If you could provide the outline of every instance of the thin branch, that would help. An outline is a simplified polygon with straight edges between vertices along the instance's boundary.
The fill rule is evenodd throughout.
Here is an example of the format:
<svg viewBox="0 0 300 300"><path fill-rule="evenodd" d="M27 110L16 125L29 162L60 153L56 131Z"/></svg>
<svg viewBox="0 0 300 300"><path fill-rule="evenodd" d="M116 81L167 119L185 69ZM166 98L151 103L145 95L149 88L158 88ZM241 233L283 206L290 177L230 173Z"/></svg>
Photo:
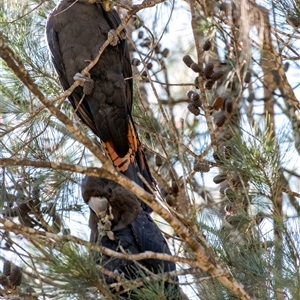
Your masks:
<svg viewBox="0 0 300 300"><path fill-rule="evenodd" d="M5 44L4 39L0 31L0 55L2 59L6 62L8 66L30 91L48 108L50 112L58 118L77 139L81 142L100 160L107 170L113 174L117 175L117 171L115 170L113 166L110 162L102 153L99 149L99 147L83 134L78 127L74 125L72 121L49 101L39 89L30 76L20 58L16 56L12 50Z"/></svg>
<svg viewBox="0 0 300 300"><path fill-rule="evenodd" d="M197 266L197 262L195 260L187 259L182 257L159 253L148 251L138 254L128 254L117 252L105 247L96 245L76 237L72 236L59 236L55 234L48 232L38 230L28 227L17 224L11 221L0 218L0 223L3 224L3 228L8 229L13 232L21 234L31 240L34 238L44 240L44 238L55 241L55 242L64 244L66 242L73 242L77 244L85 246L89 251L94 251L99 252L111 257L122 259L137 261L148 259L155 259L182 263L187 264L193 266Z"/></svg>

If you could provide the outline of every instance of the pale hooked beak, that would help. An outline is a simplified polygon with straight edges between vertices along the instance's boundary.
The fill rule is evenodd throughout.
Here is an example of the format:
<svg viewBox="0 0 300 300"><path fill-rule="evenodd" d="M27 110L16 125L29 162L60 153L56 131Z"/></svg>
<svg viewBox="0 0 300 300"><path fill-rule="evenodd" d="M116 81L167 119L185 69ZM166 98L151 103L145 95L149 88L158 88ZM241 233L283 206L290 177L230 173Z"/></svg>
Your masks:
<svg viewBox="0 0 300 300"><path fill-rule="evenodd" d="M108 200L105 198L95 197L91 197L89 201L88 202L89 207L93 210L98 217L99 219L104 218L107 212L108 204Z"/></svg>

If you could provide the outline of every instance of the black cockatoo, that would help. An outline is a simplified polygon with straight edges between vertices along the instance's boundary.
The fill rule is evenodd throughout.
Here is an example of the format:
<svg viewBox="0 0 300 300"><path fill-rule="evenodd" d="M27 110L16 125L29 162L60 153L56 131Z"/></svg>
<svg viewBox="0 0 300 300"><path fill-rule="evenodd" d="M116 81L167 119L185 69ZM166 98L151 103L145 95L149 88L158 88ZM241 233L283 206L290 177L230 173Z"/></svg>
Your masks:
<svg viewBox="0 0 300 300"><path fill-rule="evenodd" d="M82 183L82 195L84 200L90 207L90 216L89 225L91 229L90 241L93 243L98 243L112 250L121 252L122 249L129 253L134 254L150 251L161 253L171 254L168 246L158 227L148 213L141 209L140 201L135 195L114 181L100 178L86 176ZM102 257L102 263L106 268L112 272L118 273L127 278L133 278L141 276L139 267L133 262L129 260L112 259L108 257ZM147 259L139 262L139 263L154 273L158 273L171 271L175 271L175 263L168 261L163 261L156 259ZM180 299L180 294L179 287L176 285L165 283L165 299L170 300ZM112 283L113 279L106 277L107 283ZM177 281L176 277L172 280ZM102 229L102 233L98 232Z"/></svg>
<svg viewBox="0 0 300 300"><path fill-rule="evenodd" d="M61 0L48 18L46 28L46 34L52 60L62 86L66 91L74 82L74 78L81 80L84 85L76 88L68 98L78 116L102 141L107 153L117 170L141 186L146 188L136 173L140 172L151 186L154 186L154 181L151 175L131 117L133 87L131 66L125 30L119 36L115 36L114 31L121 23L118 13L113 9L104 10L100 3L88 3L96 1L84 0ZM95 66L90 70L90 74L83 75L79 74L97 55L100 49L110 34L114 34L115 38L113 43L106 48Z"/></svg>

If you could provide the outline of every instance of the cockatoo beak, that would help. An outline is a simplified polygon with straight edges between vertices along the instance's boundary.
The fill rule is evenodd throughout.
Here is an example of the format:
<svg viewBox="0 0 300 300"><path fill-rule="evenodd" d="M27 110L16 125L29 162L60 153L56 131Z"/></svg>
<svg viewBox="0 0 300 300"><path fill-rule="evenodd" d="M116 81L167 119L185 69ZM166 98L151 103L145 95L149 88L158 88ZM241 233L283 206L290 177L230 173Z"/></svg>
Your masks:
<svg viewBox="0 0 300 300"><path fill-rule="evenodd" d="M104 198L98 197L91 197L89 201L88 202L89 207L93 210L98 217L99 219L104 218L107 212L108 206L108 201L107 199L103 197Z"/></svg>

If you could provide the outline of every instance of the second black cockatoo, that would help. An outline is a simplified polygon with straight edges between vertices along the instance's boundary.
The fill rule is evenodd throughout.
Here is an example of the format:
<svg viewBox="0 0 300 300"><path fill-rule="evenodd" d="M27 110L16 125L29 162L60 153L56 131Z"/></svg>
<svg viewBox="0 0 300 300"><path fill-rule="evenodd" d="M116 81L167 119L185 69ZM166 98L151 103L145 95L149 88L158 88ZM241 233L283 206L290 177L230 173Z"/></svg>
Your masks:
<svg viewBox="0 0 300 300"><path fill-rule="evenodd" d="M136 254L148 251L159 253L171 254L168 245L156 224L148 213L141 209L140 202L134 194L115 182L110 180L99 178L86 176L82 183L82 195L84 200L90 207L90 216L89 225L91 229L90 242L99 244L115 251L126 251L127 253ZM102 257L102 263L104 267L114 273L121 274L127 278L141 277L140 269L135 262L128 260L112 259L108 257ZM163 261L156 259L146 259L138 262L152 272L157 274L164 272L175 271L175 263L168 261ZM173 284L165 283L165 299L170 300L180 299L178 286ZM106 282L111 284L114 280L106 276ZM173 278L177 282L177 277Z"/></svg>
<svg viewBox="0 0 300 300"><path fill-rule="evenodd" d="M78 116L102 141L108 155L118 171L145 188L137 173L141 173L150 185L154 185L146 160L131 117L132 99L133 90L131 65L125 30L117 37L114 30L122 23L116 10L105 11L100 3L89 3L89 0L61 0L48 18L46 28L46 34L53 64L58 74L60 82L66 91L74 82L74 78L82 81L83 87L78 86L68 98ZM114 36L113 42L105 49L96 65L91 69L89 74L79 74L97 55L101 47L110 35Z"/></svg>

